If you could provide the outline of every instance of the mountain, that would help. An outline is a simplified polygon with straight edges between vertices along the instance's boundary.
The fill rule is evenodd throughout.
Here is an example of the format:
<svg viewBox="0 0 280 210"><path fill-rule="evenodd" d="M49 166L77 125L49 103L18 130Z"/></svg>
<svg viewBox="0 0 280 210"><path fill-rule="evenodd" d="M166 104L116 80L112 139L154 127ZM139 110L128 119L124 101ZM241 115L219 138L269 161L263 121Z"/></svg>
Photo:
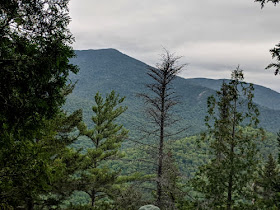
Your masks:
<svg viewBox="0 0 280 210"><path fill-rule="evenodd" d="M114 49L103 49L101 50L80 50L75 51L77 56L71 62L79 66L80 72L76 75L70 75L70 79L77 82L73 92L68 98L64 109L71 111L76 109L83 108L84 112L84 118L87 123L91 124L91 120L92 113L91 109L95 93L99 91L103 96L113 90L114 90L122 96L126 96L125 104L129 108L123 115L120 120L130 131L130 137L138 138L140 134L139 127L145 125L146 119L143 113L144 109L144 105L141 99L135 96L138 93L147 92L145 85L152 81L146 74L148 65L140 61L126 55ZM214 80L201 78L197 79L185 79L177 76L173 84L174 89L176 93L180 98L181 102L174 111L175 115L180 116L181 120L181 125L190 127L184 135L186 136L201 132L205 128L204 123L204 118L206 114L207 106L207 100L208 96L215 94L215 90L219 89L222 80ZM280 98L280 94L262 86L255 85L255 97L254 102L258 104L261 114L260 119L262 127L269 131L275 132L279 130L280 126L280 110L279 106Z"/></svg>
<svg viewBox="0 0 280 210"><path fill-rule="evenodd" d="M280 110L280 94L277 92L268 88L258 85L254 84L254 96L255 94L254 102L264 107L276 110ZM230 80L222 79L211 79L199 78L196 78L192 79L186 79L190 82L196 85L198 85L209 88L214 90L218 90L220 87L223 81L229 82L228 81Z"/></svg>

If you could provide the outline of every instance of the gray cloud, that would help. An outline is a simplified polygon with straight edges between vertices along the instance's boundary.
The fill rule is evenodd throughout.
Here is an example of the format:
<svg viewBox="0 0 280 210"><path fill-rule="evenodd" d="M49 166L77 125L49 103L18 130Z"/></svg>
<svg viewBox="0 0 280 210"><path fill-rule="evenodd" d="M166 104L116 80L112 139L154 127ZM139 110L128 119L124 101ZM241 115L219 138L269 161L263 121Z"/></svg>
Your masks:
<svg viewBox="0 0 280 210"><path fill-rule="evenodd" d="M171 51L184 56L181 61L190 63L187 70L181 74L185 77L200 77L221 78L231 74L229 70L239 65L246 71L246 80L270 87L280 92L279 77L274 77L273 71L264 71L265 66L272 61L268 50L280 41L280 29L277 25L280 18L280 8L268 5L261 11L260 5L252 0L236 0L232 1L218 0L176 0L172 1L168 0L106 0L102 1L92 0L70 0L70 14L72 18L70 29L76 38L75 49L86 49L115 48L127 54L151 65L157 62L163 46Z"/></svg>

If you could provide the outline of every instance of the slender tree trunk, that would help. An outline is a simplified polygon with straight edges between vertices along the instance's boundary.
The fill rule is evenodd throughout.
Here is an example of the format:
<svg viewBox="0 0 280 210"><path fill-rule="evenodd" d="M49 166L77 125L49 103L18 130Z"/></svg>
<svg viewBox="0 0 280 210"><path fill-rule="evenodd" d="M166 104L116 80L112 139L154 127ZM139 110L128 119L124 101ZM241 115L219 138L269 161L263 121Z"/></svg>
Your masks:
<svg viewBox="0 0 280 210"><path fill-rule="evenodd" d="M96 194L95 190L93 189L91 193L91 206L94 207L95 206L95 202Z"/></svg>
<svg viewBox="0 0 280 210"><path fill-rule="evenodd" d="M164 83L162 88L161 103L161 113L160 130L160 134L159 151L158 162L157 185L157 204L161 209L162 203L162 174L163 160L163 156L164 138L164 134L165 110L165 85Z"/></svg>
<svg viewBox="0 0 280 210"><path fill-rule="evenodd" d="M34 208L34 203L32 198L30 196L29 199L28 197L26 201L27 205L27 209L29 210L33 210Z"/></svg>
<svg viewBox="0 0 280 210"><path fill-rule="evenodd" d="M232 208L232 195L233 181L234 169L233 171L234 163L234 156L235 138L235 132L236 116L236 112L237 102L235 99L234 104L234 108L233 123L231 140L230 151L230 171L228 183L228 191L227 206L227 210L231 210ZM237 90L237 87L236 88Z"/></svg>
<svg viewBox="0 0 280 210"><path fill-rule="evenodd" d="M232 144L231 147L231 158L230 165L231 163L231 168L229 176L228 185L228 191L227 206L227 210L231 210L232 202L232 195L233 179L233 156L234 148Z"/></svg>
<svg viewBox="0 0 280 210"><path fill-rule="evenodd" d="M172 192L170 194L171 201L172 203L171 202L172 210L175 210L176 209L175 204L175 198Z"/></svg>
<svg viewBox="0 0 280 210"><path fill-rule="evenodd" d="M162 155L160 151L162 150L159 150L160 154L159 153L158 169L157 174L158 172L157 177L157 206L160 207L161 207L161 203L162 191L162 179L161 181L162 177Z"/></svg>
<svg viewBox="0 0 280 210"><path fill-rule="evenodd" d="M158 162L157 180L157 204L160 208L161 206L162 188L162 176L163 158L163 147L164 141L163 143L164 137L164 121L162 118L161 122L160 137L159 151Z"/></svg>
<svg viewBox="0 0 280 210"><path fill-rule="evenodd" d="M157 166L155 173L157 173L156 186L156 204L160 207L164 206L163 198L165 191L165 180L163 180L165 167L164 154L165 127L169 126L172 124L167 122L167 118L172 117L171 112L168 116L170 108L176 105L173 94L172 87L169 87L172 81L180 71L185 65L176 65L176 61L181 57L175 57L166 50L166 55L162 55L162 63L156 65L157 68L150 67L147 74L152 78L154 82L145 86L154 93L151 97L149 94L139 94L140 97L143 97L145 102L149 105L147 110L147 114L151 117L152 121L156 129L151 131L151 132L157 136L157 151L156 158Z"/></svg>

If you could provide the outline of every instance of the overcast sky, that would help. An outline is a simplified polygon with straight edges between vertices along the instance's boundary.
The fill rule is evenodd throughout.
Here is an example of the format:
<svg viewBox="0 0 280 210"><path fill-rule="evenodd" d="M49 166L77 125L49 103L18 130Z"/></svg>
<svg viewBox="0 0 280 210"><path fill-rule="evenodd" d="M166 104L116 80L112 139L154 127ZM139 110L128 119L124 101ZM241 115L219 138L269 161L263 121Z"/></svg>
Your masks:
<svg viewBox="0 0 280 210"><path fill-rule="evenodd" d="M269 50L280 42L280 6L267 5L261 10L260 5L251 0L164 0L70 0L70 15L72 19L70 28L75 37L74 49L91 49L114 48L128 55L151 65L155 65L159 60L159 56L163 51L163 47L183 57L180 62L189 64L180 75L186 78L202 77L213 78L229 78L231 70L239 65L244 71L246 81L260 84L280 92L280 76L274 76L273 70L263 70L272 61Z"/></svg>

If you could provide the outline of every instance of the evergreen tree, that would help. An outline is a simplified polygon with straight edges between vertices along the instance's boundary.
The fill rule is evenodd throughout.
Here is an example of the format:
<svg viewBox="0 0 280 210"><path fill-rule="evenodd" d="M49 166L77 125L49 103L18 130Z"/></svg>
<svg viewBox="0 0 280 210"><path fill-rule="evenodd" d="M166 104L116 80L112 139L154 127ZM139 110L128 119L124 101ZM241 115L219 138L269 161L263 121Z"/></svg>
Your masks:
<svg viewBox="0 0 280 210"><path fill-rule="evenodd" d="M40 142L41 133L48 132L45 128L49 120L55 119L60 113L60 109L65 100L65 96L71 91L72 86L67 84L68 76L70 72L76 73L78 69L69 63L69 59L74 56L74 52L70 45L74 39L67 28L70 21L68 13L68 0L64 0L58 1L54 0L22 1L9 1L5 0L0 2L0 108L0 203L17 208L34 209L34 200L43 192L47 191L50 186L50 177L48 171L49 157L41 147ZM48 135L52 135L56 131L52 130Z"/></svg>
<svg viewBox="0 0 280 210"><path fill-rule="evenodd" d="M79 127L81 134L90 139L93 145L93 147L87 150L84 163L82 169L85 170L81 172L80 189L88 194L91 200L91 206L95 206L97 200L100 199L105 198L112 195L112 188L118 177L120 172L112 170L106 166L106 161L120 158L123 156L120 150L121 144L127 137L128 131L123 128L123 126L115 122L116 120L127 108L122 106L116 107L123 102L124 98L121 98L113 91L107 95L105 101L98 92L95 96L95 101L96 105L92 107L94 114L92 118L94 125L92 129L88 129L85 124L81 124Z"/></svg>
<svg viewBox="0 0 280 210"><path fill-rule="evenodd" d="M70 21L68 13L68 0L43 0L31 1L27 0L19 1L9 1L5 0L0 2L0 70L0 103L1 107L0 118L0 130L1 132L5 125L5 129L19 129L24 128L25 136L30 129L32 133L35 128L41 125L42 119L46 118L50 119L58 112L65 99L65 94L61 93L69 90L70 86L67 88L67 80L68 76L71 71L75 73L78 71L77 67L69 63L69 58L74 57L74 51L70 45L73 41L73 38L67 27Z"/></svg>
<svg viewBox="0 0 280 210"><path fill-rule="evenodd" d="M77 178L75 178L76 174L80 168L81 163L83 162L83 158L79 151L76 150L71 147L73 143L77 140L80 135L77 128L82 120L82 110L78 110L70 115L66 115L63 111L54 119L48 121L40 139L37 140L37 147L40 148L40 152L43 160L47 163L47 170L49 179L48 188L36 196L36 205L40 207L46 207L49 209L53 207L59 207L63 201L67 200L77 188L78 182Z"/></svg>
<svg viewBox="0 0 280 210"><path fill-rule="evenodd" d="M217 100L214 96L208 97L208 114L205 120L208 127L208 133L202 137L209 142L211 159L208 164L201 167L194 180L194 186L203 196L204 205L211 207L232 209L239 199L245 200L249 198L246 189L251 182L257 163L257 151L255 142L257 138L254 134L250 134L248 127L243 127L247 122L247 126L257 126L259 113L257 107L252 103L253 95L253 88L252 84L248 85L243 81L243 74L239 67L232 72L232 78L229 84L223 83L220 91L217 91Z"/></svg>
<svg viewBox="0 0 280 210"><path fill-rule="evenodd" d="M9 150L1 150L1 158L4 162L0 163L1 168L0 172L1 176L0 189L0 203L5 203L15 208L32 209L36 207L52 206L57 206L74 191L74 181L72 177L79 168L80 156L78 152L68 148L78 137L78 133L74 133L77 129L78 124L82 119L81 111L77 111L68 116L62 112L57 115L54 119L43 121L44 129L40 129L34 136L34 141L16 141L11 134L9 137L11 142Z"/></svg>
<svg viewBox="0 0 280 210"><path fill-rule="evenodd" d="M259 208L266 209L279 209L280 207L280 198L279 189L280 191L279 184L280 179L279 172L279 168L276 161L270 153L266 165L259 172L259 178L256 183L257 192L259 197L257 199L256 204Z"/></svg>
<svg viewBox="0 0 280 210"><path fill-rule="evenodd" d="M269 64L266 68L266 69L275 68L275 75L276 75L280 74L279 70L280 72L280 43L278 44L272 49L270 49L271 55L272 53L272 58L274 59L275 57L276 61L277 62L273 63Z"/></svg>
<svg viewBox="0 0 280 210"><path fill-rule="evenodd" d="M277 62L273 63L269 64L266 68L266 69L275 68L275 75L280 74L280 44L279 42L273 49L270 49L270 53L271 53L273 60L275 57L276 61ZM261 7L263 8L265 4L270 2L274 4L276 6L279 2L280 4L280 0L255 0L255 2L259 2L261 3Z"/></svg>

